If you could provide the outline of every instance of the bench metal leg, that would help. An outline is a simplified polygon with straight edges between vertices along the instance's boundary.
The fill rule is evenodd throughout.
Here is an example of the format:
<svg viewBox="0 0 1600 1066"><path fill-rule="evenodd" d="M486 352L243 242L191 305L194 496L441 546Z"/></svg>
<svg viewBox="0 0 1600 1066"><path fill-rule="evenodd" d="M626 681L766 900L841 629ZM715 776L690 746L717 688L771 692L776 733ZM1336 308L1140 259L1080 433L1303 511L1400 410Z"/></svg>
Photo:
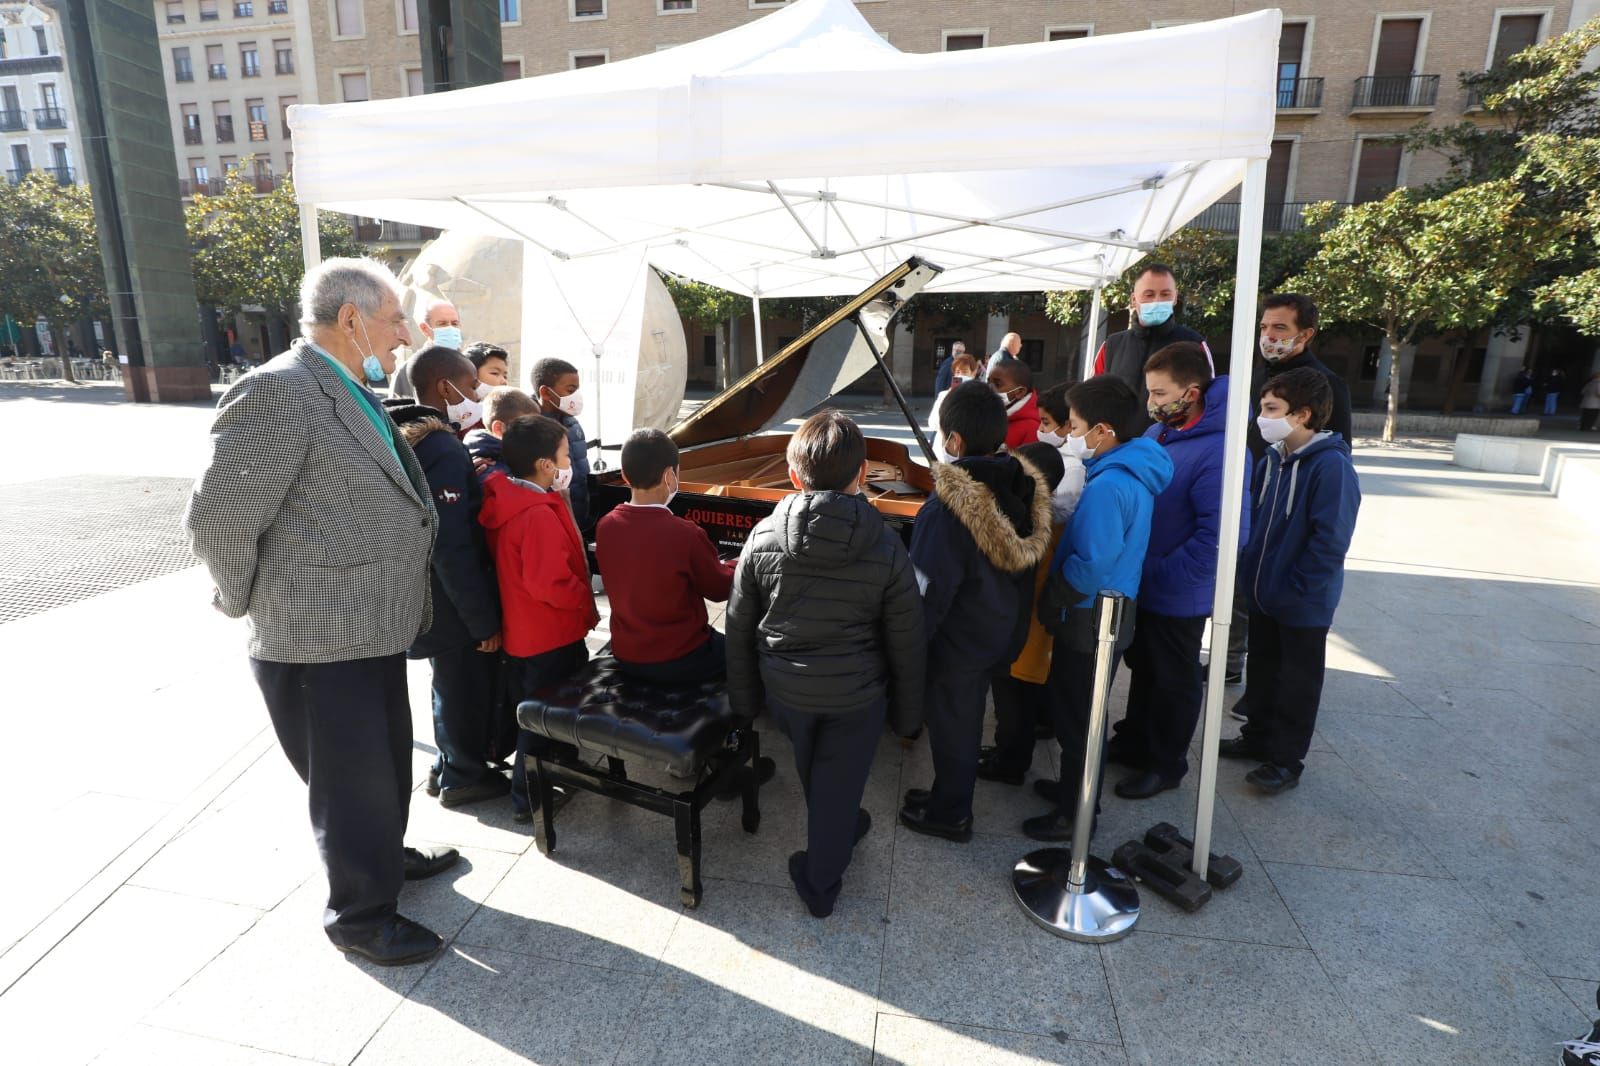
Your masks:
<svg viewBox="0 0 1600 1066"><path fill-rule="evenodd" d="M554 801L551 777L542 759L535 756L535 767L539 807L539 819L536 825L536 845L541 854L548 856L555 849L556 841L554 825Z"/></svg>
<svg viewBox="0 0 1600 1066"><path fill-rule="evenodd" d="M679 869L681 880L680 899L687 908L697 908L701 901L702 887L700 879L701 833L699 810L693 803L680 801L674 804L674 811Z"/></svg>
<svg viewBox="0 0 1600 1066"><path fill-rule="evenodd" d="M623 759L613 756L606 756L609 775L619 780L627 780L625 762Z"/></svg>
<svg viewBox="0 0 1600 1066"><path fill-rule="evenodd" d="M742 828L748 833L755 833L759 828L761 817L759 802L760 773L759 769L760 753L759 734L751 729L748 733L748 741L750 745L750 756L748 764L743 768L742 781Z"/></svg>

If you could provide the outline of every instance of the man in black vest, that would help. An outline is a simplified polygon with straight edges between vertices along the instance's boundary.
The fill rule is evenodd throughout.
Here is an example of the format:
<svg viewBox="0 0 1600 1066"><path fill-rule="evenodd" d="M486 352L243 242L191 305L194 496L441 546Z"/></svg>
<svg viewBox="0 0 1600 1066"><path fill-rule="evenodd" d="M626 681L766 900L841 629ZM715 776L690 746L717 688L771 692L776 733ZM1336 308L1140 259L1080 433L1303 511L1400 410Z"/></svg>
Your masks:
<svg viewBox="0 0 1600 1066"><path fill-rule="evenodd" d="M1172 267L1162 263L1150 263L1142 268L1135 280L1130 293L1130 329L1109 335L1094 359L1094 375L1110 374L1121 379L1130 386L1143 404L1147 398L1143 365L1151 354L1173 342L1184 341L1199 343L1206 351L1208 362L1215 364L1201 334L1175 321L1179 293Z"/></svg>

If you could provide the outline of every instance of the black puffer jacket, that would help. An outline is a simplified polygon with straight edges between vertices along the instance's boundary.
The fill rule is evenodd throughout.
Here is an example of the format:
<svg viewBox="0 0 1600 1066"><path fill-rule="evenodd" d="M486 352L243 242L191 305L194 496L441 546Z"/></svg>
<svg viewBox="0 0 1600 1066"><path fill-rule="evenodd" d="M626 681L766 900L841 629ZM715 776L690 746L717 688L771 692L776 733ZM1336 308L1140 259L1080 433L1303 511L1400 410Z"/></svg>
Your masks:
<svg viewBox="0 0 1600 1066"><path fill-rule="evenodd" d="M910 560L900 540L863 497L824 491L788 495L752 530L737 567L726 619L728 692L735 711L753 717L767 697L791 709L833 716L862 710L888 692L890 725L903 736L913 733L921 724L925 642L922 605Z"/></svg>

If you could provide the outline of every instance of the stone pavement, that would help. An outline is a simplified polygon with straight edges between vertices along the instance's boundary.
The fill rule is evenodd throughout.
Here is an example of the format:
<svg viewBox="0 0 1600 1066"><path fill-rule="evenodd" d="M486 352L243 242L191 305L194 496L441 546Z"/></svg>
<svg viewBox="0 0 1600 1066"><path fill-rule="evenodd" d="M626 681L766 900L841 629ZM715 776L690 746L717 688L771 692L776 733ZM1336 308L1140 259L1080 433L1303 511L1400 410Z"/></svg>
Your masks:
<svg viewBox="0 0 1600 1066"><path fill-rule="evenodd" d="M783 858L803 840L803 811L783 738L768 727L762 742L780 763L755 837L739 831L736 803L707 810L703 906L680 908L670 825L659 817L582 794L559 816L559 849L547 860L499 803L449 813L416 791L410 836L460 846L465 861L447 876L406 887L402 908L452 938L432 965L389 972L346 961L320 935L321 882L300 786L277 749L245 665L240 626L209 611L204 571L188 567L0 623L10 761L0 785L11 862L0 885L0 1060L21 1064L536 1063L1546 1063L1590 1018L1600 970L1599 740L1591 726L1600 689L1600 562L1594 534L1525 478L1454 469L1446 444L1415 442L1358 451L1365 499L1314 752L1299 790L1266 800L1241 783L1247 765L1222 764L1216 846L1244 863L1244 879L1192 916L1147 893L1135 934L1100 948L1054 939L1031 924L1011 900L1007 871L1029 847L1017 824L1038 809L1029 790L980 783L975 841L959 847L894 827L898 793L931 777L926 746L883 741L865 801L874 818L831 920L811 920L788 887ZM0 489L36 506L3 512L0 599L25 571L40 585L66 580L84 557L126 551L104 537L106 513L123 515L126 542L161 550L172 520L129 499L126 478L186 478L204 456L205 408L133 408L88 390L0 389ZM1096 849L1102 855L1158 820L1191 824L1194 781L1146 803L1108 798ZM412 670L418 784L431 757L425 666ZM898 414L860 409L863 422L892 429ZM1042 745L1034 771L1056 772Z"/></svg>

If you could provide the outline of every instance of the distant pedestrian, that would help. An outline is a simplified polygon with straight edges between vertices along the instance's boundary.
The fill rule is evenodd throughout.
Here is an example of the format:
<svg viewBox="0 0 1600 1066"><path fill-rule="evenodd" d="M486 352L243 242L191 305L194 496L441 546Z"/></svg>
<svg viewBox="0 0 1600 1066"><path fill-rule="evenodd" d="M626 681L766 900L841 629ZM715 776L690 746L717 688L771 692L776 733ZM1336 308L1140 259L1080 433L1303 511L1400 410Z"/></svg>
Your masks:
<svg viewBox="0 0 1600 1066"><path fill-rule="evenodd" d="M955 372L955 364L965 353L965 344L960 340L953 342L949 353L939 364L936 370L934 389L936 397L951 388L952 378Z"/></svg>
<svg viewBox="0 0 1600 1066"><path fill-rule="evenodd" d="M1591 376L1585 384L1580 394L1580 402L1579 429L1585 431L1593 431L1596 427L1597 419L1600 419L1600 371Z"/></svg>
<svg viewBox="0 0 1600 1066"><path fill-rule="evenodd" d="M1559 366L1555 366L1548 372L1545 383L1544 409L1543 413L1547 416L1552 416L1556 414L1561 395L1566 385L1566 376L1564 370Z"/></svg>
<svg viewBox="0 0 1600 1066"><path fill-rule="evenodd" d="M1530 368L1525 365L1520 369L1513 382L1513 398L1510 413L1514 415L1521 415L1527 403L1533 396L1535 380Z"/></svg>
<svg viewBox="0 0 1600 1066"><path fill-rule="evenodd" d="M1019 359L1022 346L1022 340L1019 334L1009 331L1002 339L1001 344L989 358L986 365L986 372L991 371L1004 359Z"/></svg>

